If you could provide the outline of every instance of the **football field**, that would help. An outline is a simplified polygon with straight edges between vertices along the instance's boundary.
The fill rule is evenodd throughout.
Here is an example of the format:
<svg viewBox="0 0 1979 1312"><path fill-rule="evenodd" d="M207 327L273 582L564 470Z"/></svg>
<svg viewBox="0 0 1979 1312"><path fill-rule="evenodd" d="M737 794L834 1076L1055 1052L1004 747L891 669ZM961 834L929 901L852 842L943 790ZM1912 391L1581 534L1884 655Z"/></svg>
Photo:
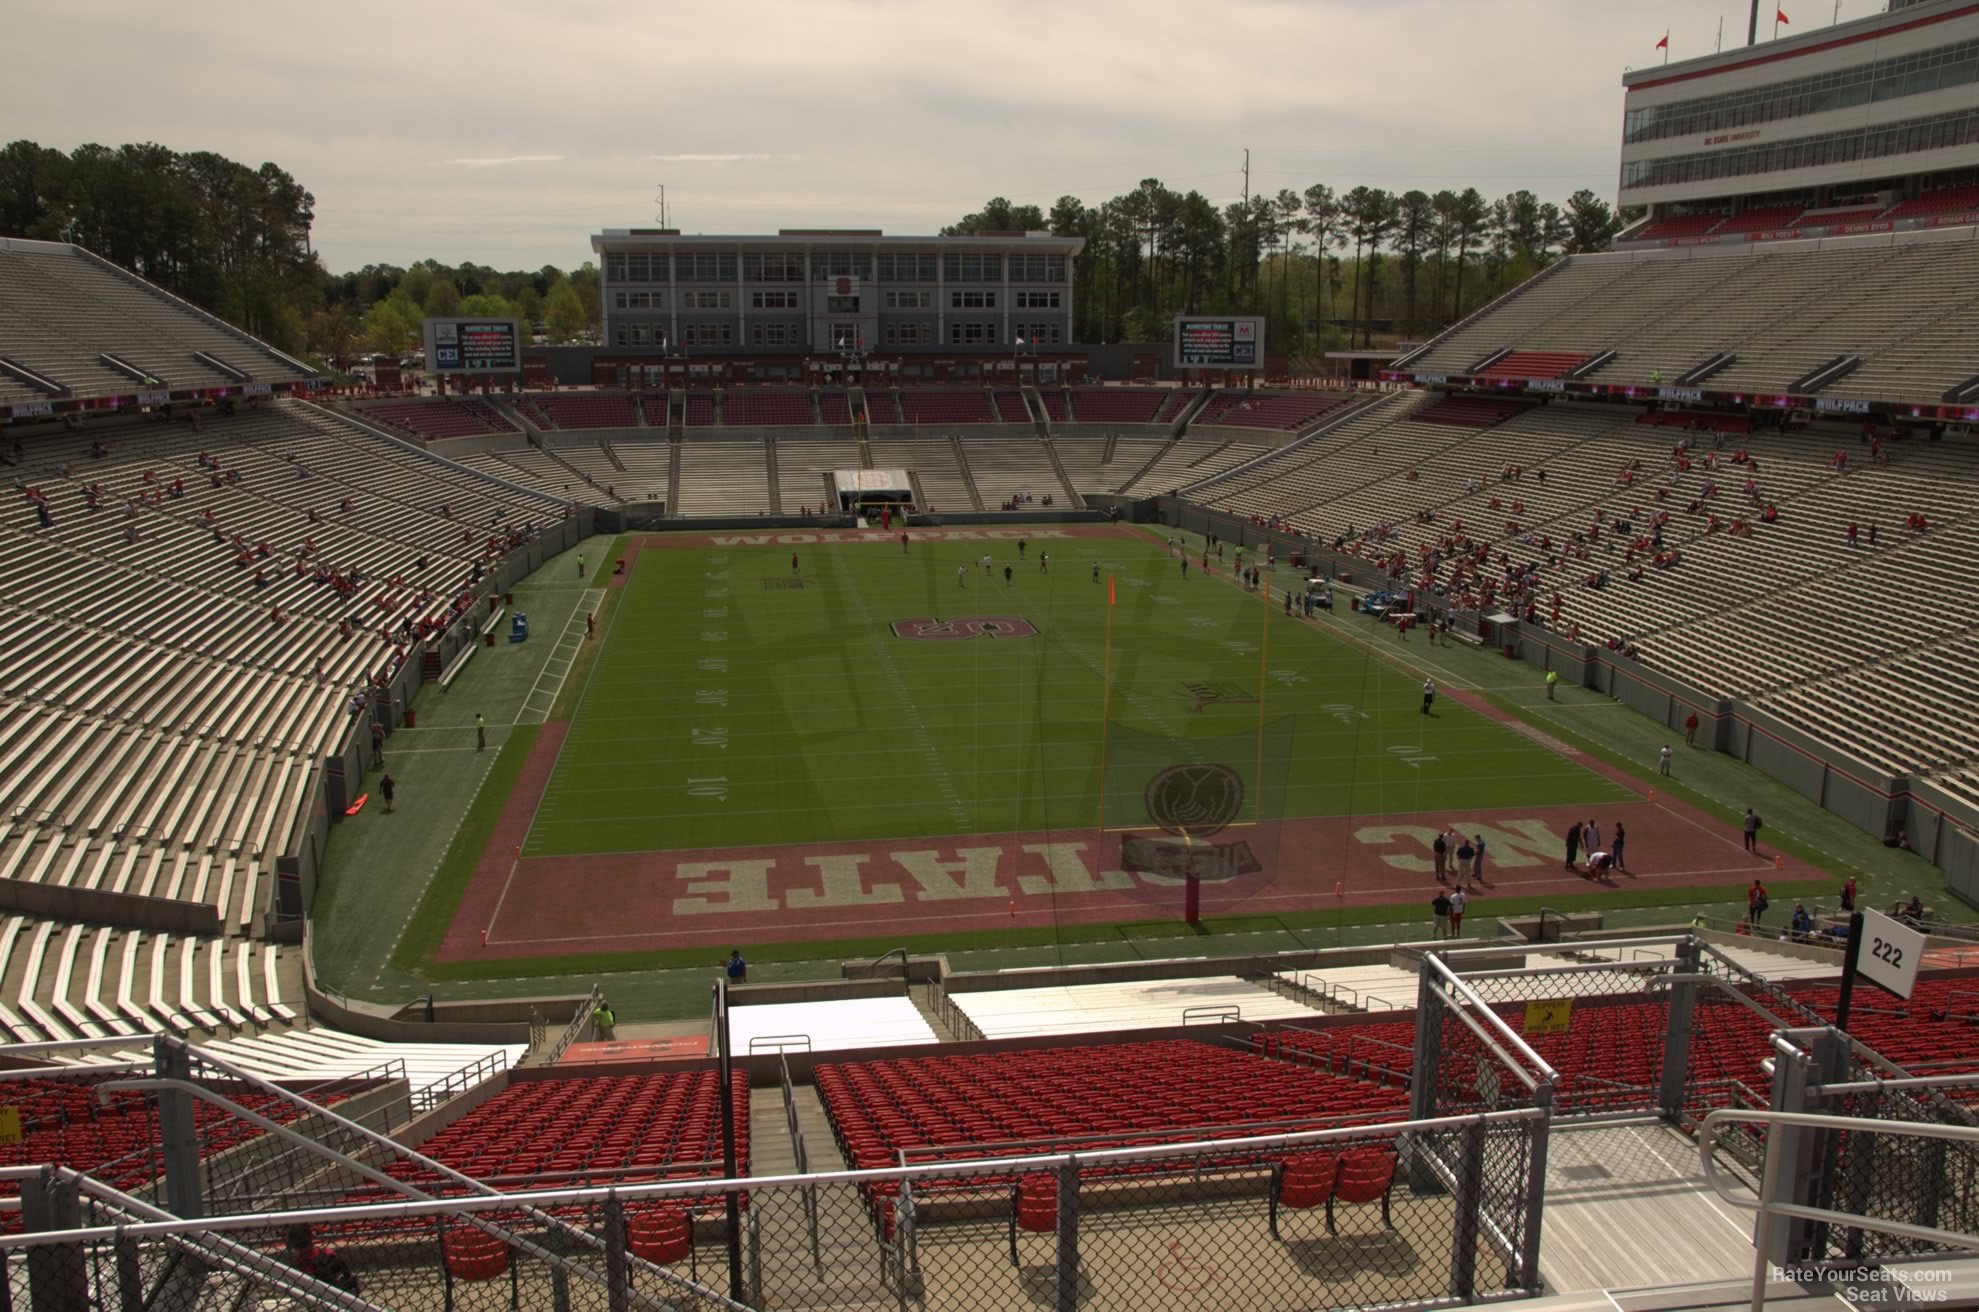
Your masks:
<svg viewBox="0 0 1979 1312"><path fill-rule="evenodd" d="M571 712L530 737L432 960L476 970L501 962L688 959L716 944L748 943L790 959L895 946L983 945L1131 926L1273 921L1400 907L1418 915L1435 891L1434 839L1448 831L1489 849L1478 894L1507 909L1633 887L1663 899L1692 887L1742 885L1771 860L1742 852L1736 833L1464 689L1439 689L1427 712L1413 652L1430 649L1356 613L1318 620L1285 613L1284 590L1304 583L1289 565L1267 572L1261 592L1237 585L1235 555L1202 569L1199 538L1187 574L1162 537L1122 526L1091 524L885 533L850 531L653 535L634 539ZM1630 832L1628 868L1595 877L1562 861L1562 832L1589 823Z"/></svg>
<svg viewBox="0 0 1979 1312"><path fill-rule="evenodd" d="M1284 612L1281 591L1300 577L1289 565L1266 575L1269 593L1246 593L1227 578L1235 559L1185 574L1161 542L1122 530L1075 538L1058 529L1024 542L975 540L665 547L640 551L522 850L528 856L700 849L779 843L1089 829L1101 824L1102 769L1112 825L1146 824L1133 802L1149 752L1169 751L1177 762L1229 755L1252 794L1245 818L1267 797L1272 819L1620 800L1619 786L1444 696L1424 715L1420 681Z"/></svg>

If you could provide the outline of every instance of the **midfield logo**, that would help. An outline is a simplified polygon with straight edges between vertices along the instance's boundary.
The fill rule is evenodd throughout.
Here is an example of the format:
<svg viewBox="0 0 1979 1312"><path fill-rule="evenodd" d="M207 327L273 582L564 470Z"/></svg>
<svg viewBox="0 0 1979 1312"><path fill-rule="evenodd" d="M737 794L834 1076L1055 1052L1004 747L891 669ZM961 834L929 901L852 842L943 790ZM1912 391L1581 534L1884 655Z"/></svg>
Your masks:
<svg viewBox="0 0 1979 1312"><path fill-rule="evenodd" d="M1029 620L1019 617L965 617L945 620L936 618L894 621L890 628L896 637L913 640L957 640L979 638L1023 638L1036 636L1039 632Z"/></svg>
<svg viewBox="0 0 1979 1312"><path fill-rule="evenodd" d="M1260 698L1236 681L1183 682L1184 695L1192 699L1194 703L1190 709L1199 713L1208 705L1239 704L1256 704Z"/></svg>

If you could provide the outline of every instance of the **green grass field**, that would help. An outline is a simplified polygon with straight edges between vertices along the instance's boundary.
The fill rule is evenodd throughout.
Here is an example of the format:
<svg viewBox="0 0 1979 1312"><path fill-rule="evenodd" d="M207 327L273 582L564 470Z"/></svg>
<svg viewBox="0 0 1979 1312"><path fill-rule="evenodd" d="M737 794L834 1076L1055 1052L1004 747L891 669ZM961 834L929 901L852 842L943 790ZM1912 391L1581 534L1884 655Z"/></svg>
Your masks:
<svg viewBox="0 0 1979 1312"><path fill-rule="evenodd" d="M993 578L978 565L985 543L801 546L795 582L789 546L647 550L625 587L523 851L532 856L1081 828L1100 820L1103 707L1109 706L1108 823L1122 820L1126 743L1148 734L1186 760L1200 750L1251 756L1261 718L1271 726L1269 776L1272 808L1288 816L1407 813L1454 804L1481 808L1624 799L1621 788L1443 697L1425 718L1418 683L1356 646L1330 638L1219 577L1183 576L1159 542L1125 536L1032 543L1026 560L998 543ZM1029 621L1037 636L933 641L895 637L894 621L1008 616ZM1110 702L1104 678L1108 574L1116 579ZM1232 700L1201 705L1190 685L1207 685ZM1053 558L1049 574L1035 563L1040 544Z"/></svg>

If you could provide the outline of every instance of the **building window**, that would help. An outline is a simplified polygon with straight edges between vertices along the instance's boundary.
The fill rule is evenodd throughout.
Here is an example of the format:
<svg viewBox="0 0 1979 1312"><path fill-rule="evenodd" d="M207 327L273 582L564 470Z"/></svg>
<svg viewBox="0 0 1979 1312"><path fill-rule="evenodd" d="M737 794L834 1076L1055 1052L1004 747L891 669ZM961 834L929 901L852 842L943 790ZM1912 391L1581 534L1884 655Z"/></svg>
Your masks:
<svg viewBox="0 0 1979 1312"><path fill-rule="evenodd" d="M682 327L682 345L687 346L711 347L732 345L734 340L734 324L727 322L715 323L689 324Z"/></svg>
<svg viewBox="0 0 1979 1312"><path fill-rule="evenodd" d="M909 290L907 291L887 291L884 295L884 308L891 310L923 310L932 308L932 290Z"/></svg>
<svg viewBox="0 0 1979 1312"><path fill-rule="evenodd" d="M788 310L798 308L798 293L794 291L757 291L752 293L752 306L756 309L783 309Z"/></svg>
<svg viewBox="0 0 1979 1312"><path fill-rule="evenodd" d="M1827 165L1885 158L1926 150L1945 149L1979 142L1979 108L1876 126L1773 142L1624 163L1621 180L1622 190L1738 178Z"/></svg>
<svg viewBox="0 0 1979 1312"><path fill-rule="evenodd" d="M937 280L937 257L933 254L882 254L877 257L878 279L884 282L922 282L931 283Z"/></svg>
<svg viewBox="0 0 1979 1312"><path fill-rule="evenodd" d="M664 309L665 294L653 292L633 292L619 291L614 294L615 308L622 310Z"/></svg>
<svg viewBox="0 0 1979 1312"><path fill-rule="evenodd" d="M1979 79L1979 38L1749 89L1634 109L1625 114L1625 144L1717 132L1886 101L1966 85Z"/></svg>
<svg viewBox="0 0 1979 1312"><path fill-rule="evenodd" d="M858 314L860 307L860 297L855 296L827 296L826 301L826 312L832 314Z"/></svg>
<svg viewBox="0 0 1979 1312"><path fill-rule="evenodd" d="M866 278L871 276L871 256L865 252L834 251L812 255L811 262L813 279L819 281L840 277Z"/></svg>
<svg viewBox="0 0 1979 1312"><path fill-rule="evenodd" d="M631 345L631 333L629 327L621 325L614 330L614 340L616 345L622 347Z"/></svg>
<svg viewBox="0 0 1979 1312"><path fill-rule="evenodd" d="M996 309L997 293L990 291L951 291L950 296L950 309Z"/></svg>
<svg viewBox="0 0 1979 1312"><path fill-rule="evenodd" d="M828 336L832 349L849 351L863 348L863 341L857 322L833 322L829 325Z"/></svg>
<svg viewBox="0 0 1979 1312"><path fill-rule="evenodd" d="M998 325L994 323L953 321L949 325L950 345L984 345L997 343L999 339Z"/></svg>
<svg viewBox="0 0 1979 1312"><path fill-rule="evenodd" d="M626 256L621 253L607 253L604 258L604 280L609 283L625 282Z"/></svg>
<svg viewBox="0 0 1979 1312"><path fill-rule="evenodd" d="M1009 256L1009 281L1014 282L1047 283L1064 283L1066 279L1066 257L1062 255L1022 254Z"/></svg>
<svg viewBox="0 0 1979 1312"><path fill-rule="evenodd" d="M1019 309L1048 309L1055 310L1060 308L1060 292L1051 292L1019 291L1015 295L1015 307Z"/></svg>
<svg viewBox="0 0 1979 1312"><path fill-rule="evenodd" d="M689 291L681 293L682 301L682 308L693 310L722 310L729 309L731 305L731 293L724 291Z"/></svg>
<svg viewBox="0 0 1979 1312"><path fill-rule="evenodd" d="M742 257L742 275L745 282L804 282L802 256L794 253L787 254L771 253L767 254L747 254Z"/></svg>
<svg viewBox="0 0 1979 1312"><path fill-rule="evenodd" d="M782 346L794 344L797 340L797 332L793 326L782 323L753 324L749 333L752 346Z"/></svg>
<svg viewBox="0 0 1979 1312"><path fill-rule="evenodd" d="M676 282L736 282L739 256L734 253L700 252L691 253L681 252L676 255L674 277ZM658 280L664 280L664 269Z"/></svg>
<svg viewBox="0 0 1979 1312"><path fill-rule="evenodd" d="M1002 282L1002 256L992 254L968 254L952 253L943 256L944 280L951 282Z"/></svg>
<svg viewBox="0 0 1979 1312"><path fill-rule="evenodd" d="M1023 339L1025 344L1056 344L1062 341L1062 325L1055 321L1038 321L1029 323L1018 323L1013 326L1015 336Z"/></svg>
<svg viewBox="0 0 1979 1312"><path fill-rule="evenodd" d="M884 340L887 345L934 345L934 324L927 322L907 322L903 323L888 323L883 327Z"/></svg>

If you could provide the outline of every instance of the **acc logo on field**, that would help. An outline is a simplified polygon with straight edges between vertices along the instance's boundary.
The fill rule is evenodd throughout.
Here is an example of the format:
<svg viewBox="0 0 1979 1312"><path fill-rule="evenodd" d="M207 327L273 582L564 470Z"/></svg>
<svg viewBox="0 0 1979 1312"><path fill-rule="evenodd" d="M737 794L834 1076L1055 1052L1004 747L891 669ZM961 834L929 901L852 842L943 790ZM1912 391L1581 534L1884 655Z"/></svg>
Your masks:
<svg viewBox="0 0 1979 1312"><path fill-rule="evenodd" d="M892 623L891 630L896 637L913 640L956 640L978 638L1023 638L1037 635L1038 631L1030 621L1021 617L966 617L946 620L937 618L901 620Z"/></svg>

